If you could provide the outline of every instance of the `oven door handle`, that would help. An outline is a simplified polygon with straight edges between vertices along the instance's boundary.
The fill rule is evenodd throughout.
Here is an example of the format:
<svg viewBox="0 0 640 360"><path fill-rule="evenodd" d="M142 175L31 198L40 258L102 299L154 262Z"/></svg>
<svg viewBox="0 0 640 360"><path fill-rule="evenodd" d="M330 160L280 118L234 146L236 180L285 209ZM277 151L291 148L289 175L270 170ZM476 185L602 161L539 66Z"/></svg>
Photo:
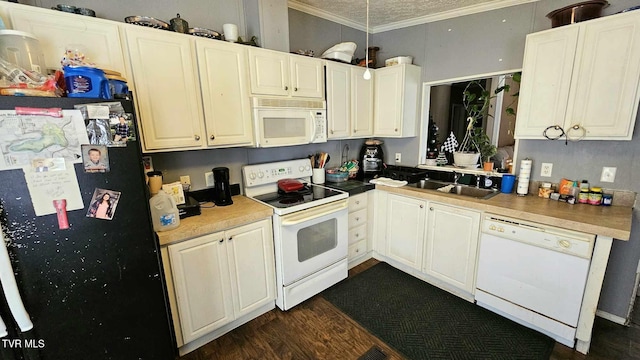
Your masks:
<svg viewBox="0 0 640 360"><path fill-rule="evenodd" d="M347 208L348 206L347 200L343 200L341 201L337 201L291 214L282 216L281 226L292 226L339 211Z"/></svg>

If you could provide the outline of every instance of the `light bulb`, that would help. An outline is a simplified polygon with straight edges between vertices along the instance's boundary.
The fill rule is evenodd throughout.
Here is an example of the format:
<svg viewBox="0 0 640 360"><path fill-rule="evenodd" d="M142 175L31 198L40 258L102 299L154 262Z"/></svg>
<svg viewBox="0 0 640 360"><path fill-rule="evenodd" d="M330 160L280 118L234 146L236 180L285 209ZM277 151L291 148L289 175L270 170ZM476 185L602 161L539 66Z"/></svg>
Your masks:
<svg viewBox="0 0 640 360"><path fill-rule="evenodd" d="M366 80L370 80L371 78L371 74L369 69L367 68L363 75L363 78Z"/></svg>

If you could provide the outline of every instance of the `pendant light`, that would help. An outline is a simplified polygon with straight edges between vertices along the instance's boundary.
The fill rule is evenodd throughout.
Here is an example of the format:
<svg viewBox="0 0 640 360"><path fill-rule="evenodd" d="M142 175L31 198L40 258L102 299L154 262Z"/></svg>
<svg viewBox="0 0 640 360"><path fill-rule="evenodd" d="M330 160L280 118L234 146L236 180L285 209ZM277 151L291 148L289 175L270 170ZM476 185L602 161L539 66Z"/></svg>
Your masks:
<svg viewBox="0 0 640 360"><path fill-rule="evenodd" d="M369 51L368 52L369 44L369 0L367 0L366 3L366 35L365 64L366 70L364 74L363 73L363 77L366 81L371 79L371 73L369 69L369 59L368 55Z"/></svg>

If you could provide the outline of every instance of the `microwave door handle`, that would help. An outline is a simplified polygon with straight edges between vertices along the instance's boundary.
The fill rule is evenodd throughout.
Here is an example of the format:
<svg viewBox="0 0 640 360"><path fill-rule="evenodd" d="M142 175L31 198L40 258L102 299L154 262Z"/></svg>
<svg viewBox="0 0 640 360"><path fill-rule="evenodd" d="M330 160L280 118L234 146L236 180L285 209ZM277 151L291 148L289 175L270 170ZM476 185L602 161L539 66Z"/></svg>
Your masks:
<svg viewBox="0 0 640 360"><path fill-rule="evenodd" d="M8 304L12 314L21 331L25 332L33 328L33 324L25 308L19 293L14 274L4 239L0 230L0 281Z"/></svg>
<svg viewBox="0 0 640 360"><path fill-rule="evenodd" d="M315 118L314 111L311 111L310 114L311 114L310 119L311 117L311 137L309 141L309 143L313 143L316 136L316 123Z"/></svg>

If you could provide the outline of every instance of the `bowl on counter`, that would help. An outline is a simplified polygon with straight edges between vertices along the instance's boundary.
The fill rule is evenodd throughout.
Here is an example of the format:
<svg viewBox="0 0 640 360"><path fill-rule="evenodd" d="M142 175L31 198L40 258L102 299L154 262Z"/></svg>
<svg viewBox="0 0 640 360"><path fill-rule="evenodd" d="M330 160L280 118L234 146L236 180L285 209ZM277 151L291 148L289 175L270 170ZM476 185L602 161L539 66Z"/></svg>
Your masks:
<svg viewBox="0 0 640 360"><path fill-rule="evenodd" d="M347 181L349 177L349 172L347 171L342 171L338 168L335 168L331 169L327 169L326 172L325 177L326 181L336 183Z"/></svg>

